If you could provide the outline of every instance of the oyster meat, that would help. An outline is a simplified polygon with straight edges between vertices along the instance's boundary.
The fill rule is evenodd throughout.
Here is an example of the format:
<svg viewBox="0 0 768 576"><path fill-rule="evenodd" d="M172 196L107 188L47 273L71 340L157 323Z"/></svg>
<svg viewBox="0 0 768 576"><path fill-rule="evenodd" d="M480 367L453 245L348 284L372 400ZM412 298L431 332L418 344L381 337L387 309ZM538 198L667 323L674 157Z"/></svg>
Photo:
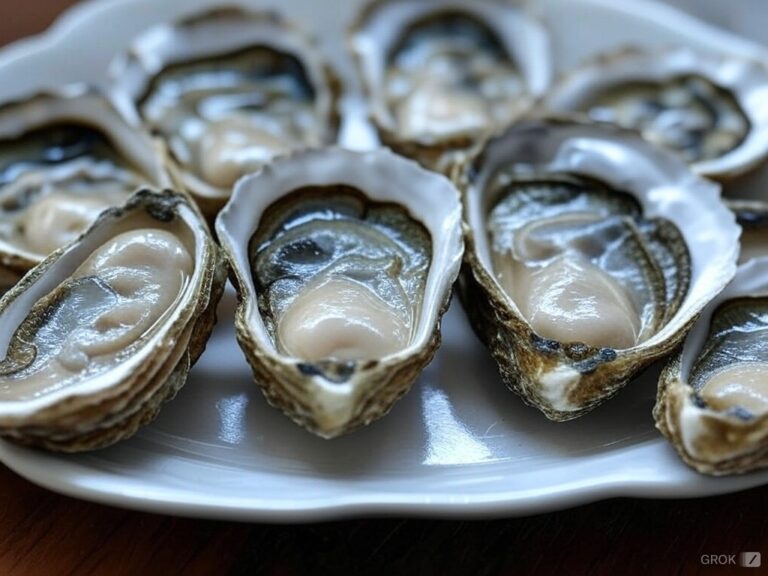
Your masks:
<svg viewBox="0 0 768 576"><path fill-rule="evenodd" d="M470 3L453 1L419 0L377 0L365 10L353 33L353 46L369 97L372 116L384 143L419 160L427 166L439 168L445 154L471 146L478 138L518 117L547 88L550 77L549 47L546 33L538 23L513 6L491 0Z"/></svg>
<svg viewBox="0 0 768 576"><path fill-rule="evenodd" d="M297 192L272 206L264 215L264 222L250 242L250 261L261 314L279 352L286 355L311 361L320 361L331 358L346 361L367 360L389 355L405 348L412 337L429 268L432 248L429 234L423 226L415 222L402 207L384 204L371 204L362 193L352 188L327 189L318 187Z"/></svg>
<svg viewBox="0 0 768 576"><path fill-rule="evenodd" d="M675 49L661 52L647 52L628 50L600 57L567 75L544 100L543 105L550 112L580 112L597 121L604 121L641 132L646 139L678 154L700 174L715 178L732 177L750 170L768 156L768 69L763 64L731 56L699 54L688 49Z"/></svg>
<svg viewBox="0 0 768 576"><path fill-rule="evenodd" d="M660 377L657 403L653 411L657 427L673 444L684 461L700 472L715 475L742 473L768 466L768 259L764 257L750 260L741 266L731 284L705 311L692 330L681 351L667 364Z"/></svg>
<svg viewBox="0 0 768 576"><path fill-rule="evenodd" d="M7 104L0 108L0 259L4 267L20 272L26 271L51 253L75 239L90 226L104 209L123 204L132 193L142 187L167 187L170 182L157 149L148 135L130 126L104 96L95 91L73 86L57 94L40 94L22 102Z"/></svg>
<svg viewBox="0 0 768 576"><path fill-rule="evenodd" d="M338 122L336 106L339 88L334 76L317 57L317 49L297 31L273 15L248 13L237 9L224 9L198 15L173 25L163 25L147 32L136 40L131 50L114 64L117 87L129 101L124 104L166 142L184 183L207 214L214 215L229 197L233 186L240 177L261 167L274 157L300 148L321 146L335 141Z"/></svg>
<svg viewBox="0 0 768 576"><path fill-rule="evenodd" d="M100 448L131 436L142 425L154 419L164 401L172 398L183 384L191 365L197 360L213 327L215 308L222 291L225 277L217 249L196 210L181 195L140 191L122 207L108 210L85 235L62 251L53 254L22 279L0 303L2 361L0 365L0 435L21 443L58 451L73 452Z"/></svg>
<svg viewBox="0 0 768 576"><path fill-rule="evenodd" d="M602 125L539 118L520 123L494 139L465 168L459 182L464 191L467 253L459 291L476 332L490 349L508 386L554 421L578 417L615 393L645 366L672 350L702 307L721 290L734 273L739 229L732 214L720 203L718 187L694 176L682 162L629 132ZM716 231L715 238L702 234L702 230Z"/></svg>
<svg viewBox="0 0 768 576"><path fill-rule="evenodd" d="M490 194L497 199L488 216L487 222L493 269L500 285L515 302L535 333L544 338L562 342L581 342L593 348L629 349L648 339L676 313L689 287L691 262L684 240L677 229L667 220L650 221L642 217L642 207L632 195L611 188L600 182L573 175L533 177L523 177L501 171L492 184Z"/></svg>
<svg viewBox="0 0 768 576"><path fill-rule="evenodd" d="M462 250L459 195L449 181L385 150L366 154L330 149L300 153L278 160L258 174L240 181L231 202L217 219L217 231L234 273L241 302L235 319L239 341L267 398L302 426L323 437L335 437L384 415L430 362L439 344L439 324L460 266Z"/></svg>

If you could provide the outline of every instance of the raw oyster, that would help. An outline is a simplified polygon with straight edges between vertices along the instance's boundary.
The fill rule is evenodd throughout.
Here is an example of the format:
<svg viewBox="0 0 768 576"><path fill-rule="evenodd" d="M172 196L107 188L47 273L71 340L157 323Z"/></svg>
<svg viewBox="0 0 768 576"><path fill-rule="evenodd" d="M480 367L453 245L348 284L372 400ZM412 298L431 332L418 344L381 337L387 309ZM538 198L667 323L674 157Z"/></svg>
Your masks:
<svg viewBox="0 0 768 576"><path fill-rule="evenodd" d="M736 268L739 227L720 200L719 186L697 177L673 155L645 142L638 135L615 127L551 119L536 119L522 122L488 142L480 154L463 168L459 183L465 194L466 264L459 283L461 298L477 333L492 353L508 386L552 420L564 421L582 415L618 391L639 371L677 346L696 315L728 283Z"/></svg>
<svg viewBox="0 0 768 576"><path fill-rule="evenodd" d="M166 142L185 185L207 215L215 215L228 199L236 181L243 175L256 170L274 157L296 149L326 145L335 141L338 124L337 104L339 87L334 75L317 57L317 48L302 35L273 15L248 13L238 9L221 9L150 30L136 40L128 53L119 58L112 66L118 89L129 101L124 104Z"/></svg>
<svg viewBox="0 0 768 576"><path fill-rule="evenodd" d="M72 86L58 93L42 93L23 101L6 104L0 108L0 266L24 273L52 252L76 238L89 227L104 209L124 203L130 195L142 187L168 187L170 183L161 155L149 135L129 125L120 115L108 99L96 91L80 86Z"/></svg>
<svg viewBox="0 0 768 576"><path fill-rule="evenodd" d="M408 389L435 354L440 342L439 328L462 258L461 209L458 194L450 181L388 151L365 153L329 149L301 152L277 161L238 183L233 198L219 216L216 229L233 271L241 302L236 315L237 337L268 400L310 431L329 439L383 416Z"/></svg>
<svg viewBox="0 0 768 576"><path fill-rule="evenodd" d="M640 131L645 138L680 155L700 174L711 178L722 179L744 173L759 164L768 154L768 68L761 63L737 57L695 53L689 49L676 49L659 52L645 52L630 49L601 57L568 74L544 100L543 106L551 112L586 113L592 120L612 122L623 127Z"/></svg>
<svg viewBox="0 0 768 576"><path fill-rule="evenodd" d="M187 373L202 352L215 320L215 310L225 279L222 261L203 220L184 195L139 191L124 206L105 211L89 231L77 241L51 255L26 275L0 302L0 435L17 442L56 451L75 452L105 447L134 434L138 428L154 419L164 402L172 398L186 380Z"/></svg>
<svg viewBox="0 0 768 576"><path fill-rule="evenodd" d="M742 265L731 283L706 309L691 331L681 351L667 364L660 378L657 402L654 413L657 428L671 441L684 461L699 472L715 475L742 473L768 466L768 259L762 257Z"/></svg>
<svg viewBox="0 0 768 576"><path fill-rule="evenodd" d="M394 149L419 161L427 167L446 169L452 157L472 146L484 135L507 124L529 108L533 101L547 89L552 75L547 34L541 25L521 10L501 1L485 0L474 2L434 0L376 0L363 13L353 29L352 45L369 99L370 113L383 142Z"/></svg>

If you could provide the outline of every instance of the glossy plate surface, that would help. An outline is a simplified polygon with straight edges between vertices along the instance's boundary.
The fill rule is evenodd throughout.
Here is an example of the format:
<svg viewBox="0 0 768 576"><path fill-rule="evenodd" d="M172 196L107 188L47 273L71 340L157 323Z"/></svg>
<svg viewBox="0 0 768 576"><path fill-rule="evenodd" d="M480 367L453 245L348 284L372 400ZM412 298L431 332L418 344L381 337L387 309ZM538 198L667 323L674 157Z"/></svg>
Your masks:
<svg viewBox="0 0 768 576"><path fill-rule="evenodd" d="M491 358L473 336L457 301L444 321L444 343L435 361L407 397L386 418L361 431L331 442L311 437L265 403L235 342L233 326L234 296L230 290L222 304L219 324L207 351L177 399L166 407L157 421L133 439L108 450L77 456L57 456L0 443L0 460L37 484L64 494L120 506L192 516L271 521L305 521L366 514L394 514L465 517L500 516L541 512L614 496L687 497L729 492L768 483L768 472L723 479L706 478L687 469L653 427L651 414L657 371L653 369L593 413L570 423L551 423L503 387ZM0 98L15 97L39 86L78 80L104 84L110 58L148 25L211 4L208 0L97 0L77 6L44 36L8 47L0 58ZM646 1L584 0L540 0L535 6L555 36L555 56L562 71L594 52L631 43L646 45L686 44L705 49L714 45L768 59L761 47L719 31L671 8ZM352 83L343 47L344 31L358 1L251 1L248 6L279 6L325 39L324 50ZM342 144L363 149L374 144L355 95L347 101L351 119L344 128ZM768 25L768 12L759 0L739 0L739 9L752 10L751 31L758 16Z"/></svg>

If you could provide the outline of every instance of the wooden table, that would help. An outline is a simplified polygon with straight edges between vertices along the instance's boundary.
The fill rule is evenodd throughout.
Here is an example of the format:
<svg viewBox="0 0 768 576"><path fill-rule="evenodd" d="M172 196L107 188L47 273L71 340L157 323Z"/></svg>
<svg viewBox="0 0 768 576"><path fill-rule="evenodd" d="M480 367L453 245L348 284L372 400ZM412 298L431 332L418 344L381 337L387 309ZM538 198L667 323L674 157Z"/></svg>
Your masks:
<svg viewBox="0 0 768 576"><path fill-rule="evenodd" d="M191 520L125 511L61 497L32 485L0 466L0 575L23 574L127 574L263 574L285 575L334 570L339 574L353 573L412 574L452 572L477 576L502 573L628 574L725 574L729 569L701 564L703 554L737 554L743 551L762 551L764 571L768 571L768 489L757 489L723 497L683 501L652 501L616 499L557 513L504 521L460 522L388 519L341 522L302 526L267 526ZM1 0L0 5L0 45L43 30L72 0ZM737 567L738 573L752 573Z"/></svg>

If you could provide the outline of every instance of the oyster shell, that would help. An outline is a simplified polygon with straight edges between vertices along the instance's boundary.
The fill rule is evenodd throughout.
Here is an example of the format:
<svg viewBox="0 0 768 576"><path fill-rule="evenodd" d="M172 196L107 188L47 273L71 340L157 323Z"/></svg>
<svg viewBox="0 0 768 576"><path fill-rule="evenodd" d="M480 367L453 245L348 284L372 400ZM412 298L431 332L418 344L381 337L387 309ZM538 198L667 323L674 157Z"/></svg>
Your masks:
<svg viewBox="0 0 768 576"><path fill-rule="evenodd" d="M685 47L658 52L629 49L601 57L566 75L543 101L543 107L555 113L584 113L594 120L612 122L623 127L640 131L646 139L678 154L699 174L716 179L725 179L748 171L768 156L768 68L759 62L733 56L697 53Z"/></svg>
<svg viewBox="0 0 768 576"><path fill-rule="evenodd" d="M171 184L161 155L149 135L129 125L106 97L95 90L80 86L71 86L59 92L37 94L26 100L0 106L0 266L19 272L26 272L52 252L78 237L106 208L123 204L131 194L142 187L166 187Z"/></svg>
<svg viewBox="0 0 768 576"><path fill-rule="evenodd" d="M219 216L216 229L231 266L241 302L236 314L237 338L267 399L298 423L319 436L332 438L383 416L408 389L435 354L440 342L439 326L459 270L463 248L460 225L461 209L458 194L450 181L388 151L363 153L329 149L301 152L277 161L238 183L233 198Z"/></svg>
<svg viewBox="0 0 768 576"><path fill-rule="evenodd" d="M125 97L124 106L156 133L166 142L185 186L207 215L215 215L228 199L235 183L241 176L254 171L275 157L295 149L320 146L335 142L338 125L337 103L340 87L329 68L318 60L317 48L301 34L272 14L255 14L232 8L203 13L174 24L157 26L138 38L128 53L118 58L112 66L117 88Z"/></svg>
<svg viewBox="0 0 768 576"><path fill-rule="evenodd" d="M718 186L695 176L681 161L630 132L609 126L551 119L536 119L520 123L488 142L480 154L465 166L459 180L464 193L466 256L458 290L475 330L497 361L505 383L529 404L540 409L549 419L563 421L582 415L618 391L643 368L669 352L681 341L692 320L734 275L739 229L732 214L722 205Z"/></svg>
<svg viewBox="0 0 768 576"><path fill-rule="evenodd" d="M434 0L376 0L364 10L352 32L352 46L369 100L370 113L383 143L433 169L446 169L452 157L471 147L483 136L517 118L548 88L552 74L548 36L540 24L520 9L500 1L484 0L473 2Z"/></svg>
<svg viewBox="0 0 768 576"><path fill-rule="evenodd" d="M681 350L665 367L660 377L657 402L653 412L657 428L671 441L681 457L687 464L700 472L715 475L742 473L768 466L768 302L768 258L757 258L742 265L731 283L706 309L692 329Z"/></svg>
<svg viewBox="0 0 768 576"><path fill-rule="evenodd" d="M0 302L0 358L0 435L17 442L57 451L74 452L104 447L135 434L138 428L154 419L164 402L172 398L185 381L187 373L202 352L215 320L215 309L226 279L219 254L203 220L183 195L139 191L123 207L110 209L78 241L52 254L20 281Z"/></svg>

